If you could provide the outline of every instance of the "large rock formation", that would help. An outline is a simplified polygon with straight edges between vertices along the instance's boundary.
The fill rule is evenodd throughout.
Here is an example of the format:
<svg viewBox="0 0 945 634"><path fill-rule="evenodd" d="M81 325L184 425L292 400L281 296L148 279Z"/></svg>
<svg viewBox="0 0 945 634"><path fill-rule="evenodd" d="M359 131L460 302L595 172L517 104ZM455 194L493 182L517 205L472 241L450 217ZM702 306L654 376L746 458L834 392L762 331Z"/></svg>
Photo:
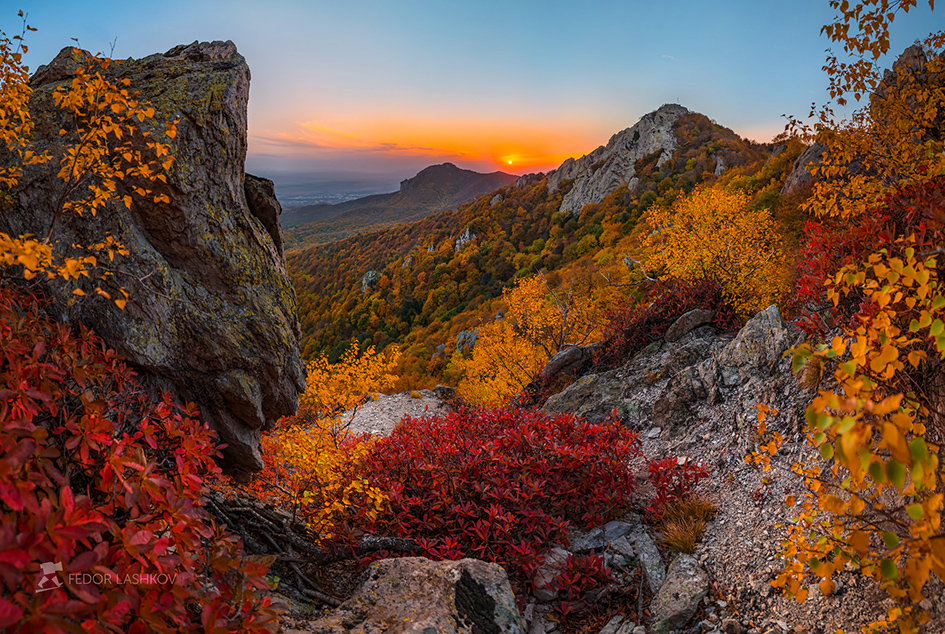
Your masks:
<svg viewBox="0 0 945 634"><path fill-rule="evenodd" d="M323 634L386 632L390 634L426 634L433 632L444 634L524 634L524 624L518 611L505 571L496 564L470 559L436 562L424 558L411 557L376 561L364 574L355 594L330 615L309 624L308 631Z"/></svg>
<svg viewBox="0 0 945 634"><path fill-rule="evenodd" d="M813 181L812 169L820 165L827 147L820 143L814 143L806 148L795 161L790 172L786 177L780 193L784 196L790 195L801 190Z"/></svg>
<svg viewBox="0 0 945 634"><path fill-rule="evenodd" d="M294 413L304 382L304 366L300 359L297 305L282 253L278 216L281 211L270 182L244 175L250 70L231 41L178 46L164 54L112 64L106 73L111 80L130 79L130 87L157 109L153 124L144 126L176 157L165 183L155 183L155 193L171 200L161 205L137 197L130 210L115 203L93 216L59 218L54 235L62 244L94 244L110 233L131 252L115 263L116 279L131 295L124 311L102 298L91 297L75 302L68 285L48 283L52 312L62 321L78 321L91 327L128 360L150 387L170 390L197 407L226 444L224 466L238 474L260 469L259 432L282 416ZM64 116L50 98L54 88L70 83L76 64L70 49L64 49L49 65L40 67L31 80L35 145L61 157ZM0 229L14 234L33 233L45 235L53 220L49 201L57 190L56 163L28 168L20 183L18 206L0 217ZM159 123L179 118L176 137L168 139ZM125 183L118 183L117 199L130 192Z"/></svg>
<svg viewBox="0 0 945 634"><path fill-rule="evenodd" d="M565 179L573 180L573 186L563 198L559 211L571 211L577 215L586 204L599 202L621 185L630 183L631 189L635 184L635 162L654 152L662 152L659 164L671 158L676 147L676 139L672 129L679 117L689 112L685 107L675 104L667 104L641 118L635 125L614 135L607 144L576 160L569 159L547 175L549 191L554 192Z"/></svg>

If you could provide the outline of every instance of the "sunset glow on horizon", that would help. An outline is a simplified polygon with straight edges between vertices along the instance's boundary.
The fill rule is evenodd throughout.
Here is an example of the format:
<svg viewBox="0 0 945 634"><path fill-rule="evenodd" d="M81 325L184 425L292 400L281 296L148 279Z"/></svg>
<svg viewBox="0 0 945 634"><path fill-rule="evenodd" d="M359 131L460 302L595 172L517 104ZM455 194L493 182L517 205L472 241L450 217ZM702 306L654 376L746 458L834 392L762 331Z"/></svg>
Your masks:
<svg viewBox="0 0 945 634"><path fill-rule="evenodd" d="M87 50L113 52L116 58L142 57L193 41L233 40L252 70L247 169L283 184L355 179L383 192L431 164L448 162L481 172L500 170L521 174L555 169L566 158L583 156L664 103L679 103L754 141L767 142L784 129L784 114L806 116L812 102L824 102L827 81L822 69L827 42L819 29L834 16L825 0L799 0L791 4L732 0L715 3L685 0L669 5L648 2L597 0L579 6L555 0L483 1L472 5L429 0L329 2L325 0L168 0L158 13L143 5L112 0L22 0L21 5L37 32L28 34L27 64L34 69L76 39ZM945 18L921 5L895 21L890 50L898 54L918 36L945 25ZM8 34L20 31L15 9L9 10L0 24Z"/></svg>

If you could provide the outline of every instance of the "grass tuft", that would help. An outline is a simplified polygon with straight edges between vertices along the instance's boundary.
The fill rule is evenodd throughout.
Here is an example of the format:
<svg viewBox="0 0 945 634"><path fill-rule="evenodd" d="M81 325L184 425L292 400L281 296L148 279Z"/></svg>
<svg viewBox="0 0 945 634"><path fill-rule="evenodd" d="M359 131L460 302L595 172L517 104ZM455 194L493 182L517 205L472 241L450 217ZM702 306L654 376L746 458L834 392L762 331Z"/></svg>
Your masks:
<svg viewBox="0 0 945 634"><path fill-rule="evenodd" d="M690 554L694 553L696 546L701 539L706 527L707 522L713 518L717 509L711 502L695 495L689 495L674 502L667 506L660 520L659 532L663 545L670 550Z"/></svg>

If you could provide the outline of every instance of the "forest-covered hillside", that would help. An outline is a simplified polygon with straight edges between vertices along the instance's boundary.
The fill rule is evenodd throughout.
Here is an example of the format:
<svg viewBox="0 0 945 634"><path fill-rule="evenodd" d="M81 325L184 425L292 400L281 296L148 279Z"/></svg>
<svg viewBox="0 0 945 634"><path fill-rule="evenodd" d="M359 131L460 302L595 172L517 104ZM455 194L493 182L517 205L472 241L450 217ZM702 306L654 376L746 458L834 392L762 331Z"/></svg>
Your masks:
<svg viewBox="0 0 945 634"><path fill-rule="evenodd" d="M567 181L551 194L544 179L534 177L487 194L458 209L406 224L290 253L287 259L299 298L303 335L303 356L310 358L324 352L336 360L352 340L382 348L394 342L403 345L402 373L405 387L431 385L441 380L441 372L460 331L472 329L496 316L502 291L529 274L543 271L553 282L576 276L600 278L599 270L611 270L614 282L628 270L623 258L637 254L645 211L654 204L668 208L677 197L700 184L720 181L729 187L750 192L754 206L777 209L785 232L796 236L799 227L794 206L780 201L780 187L802 147L796 143L788 147L751 143L698 113L681 116L673 128L678 144L671 159L660 162L659 152L642 158L635 164L638 182L632 191L624 184L598 204L589 204L578 214L557 211L570 185ZM716 170L721 158L726 169Z"/></svg>

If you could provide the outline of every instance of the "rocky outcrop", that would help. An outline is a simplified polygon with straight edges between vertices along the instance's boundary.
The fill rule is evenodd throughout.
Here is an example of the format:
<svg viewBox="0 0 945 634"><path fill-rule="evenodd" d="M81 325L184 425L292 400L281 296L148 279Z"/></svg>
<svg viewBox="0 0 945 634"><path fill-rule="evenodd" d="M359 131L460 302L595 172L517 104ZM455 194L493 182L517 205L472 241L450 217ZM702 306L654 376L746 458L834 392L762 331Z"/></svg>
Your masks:
<svg viewBox="0 0 945 634"><path fill-rule="evenodd" d="M130 88L157 110L152 125L142 124L176 157L164 183L155 183L155 194L168 196L169 204L136 198L130 209L114 203L94 216L62 218L53 235L63 244L94 244L110 233L131 252L114 265L121 271L116 279L131 295L124 310L97 296L75 302L69 285L48 283L49 309L59 320L80 322L94 329L110 346L126 358L145 383L157 389L167 389L200 407L201 417L217 430L226 444L224 466L237 474L260 469L259 433L281 417L295 412L304 381L304 366L300 358L297 305L282 253L278 219L280 208L269 181L243 175L247 138L248 65L230 41L178 46L164 54L112 64L106 73L111 80L130 80ZM76 63L68 47L33 76L30 108L35 122L34 145L58 157L62 151L64 114L52 103L52 90L71 81ZM16 207L0 216L0 229L13 234L36 233L44 236L53 221L49 201L57 189L56 164L29 167L22 178ZM157 124L179 118L176 137L168 138ZM126 184L118 183L117 199L132 193Z"/></svg>
<svg viewBox="0 0 945 634"><path fill-rule="evenodd" d="M683 336L697 327L711 323L715 316L714 310L694 309L682 315L669 327L664 336L664 340L671 343L676 341Z"/></svg>
<svg viewBox="0 0 945 634"><path fill-rule="evenodd" d="M361 285L361 290L362 294L367 292L375 287L381 276L376 270L369 270L362 276Z"/></svg>
<svg viewBox="0 0 945 634"><path fill-rule="evenodd" d="M460 331L456 337L456 348L462 354L467 357L472 353L478 339L478 329L472 329L468 331Z"/></svg>
<svg viewBox="0 0 945 634"><path fill-rule="evenodd" d="M364 574L354 595L328 616L310 623L307 631L324 634L383 632L390 634L427 634L434 632L441 634L524 634L524 623L519 613L505 572L499 565L471 559L435 562L422 558L410 557L384 560L372 564Z"/></svg>
<svg viewBox="0 0 945 634"><path fill-rule="evenodd" d="M584 366L592 361L594 356L599 348L600 344L596 343L584 346L571 346L554 354L546 364L542 371L541 375L543 379L547 379L561 373L577 372Z"/></svg>
<svg viewBox="0 0 945 634"><path fill-rule="evenodd" d="M691 414L691 406L701 401L715 403L733 394L741 386L764 381L769 376L793 341L776 306L771 306L751 319L734 338L719 332L711 325L698 326L674 341L655 342L640 352L622 367L608 372L586 375L564 390L550 397L543 406L550 413L572 412L594 423L604 421L614 409L628 425L643 430L645 425L671 431L682 426ZM695 320L695 315L686 320Z"/></svg>
<svg viewBox="0 0 945 634"><path fill-rule="evenodd" d="M568 159L558 168L547 174L549 191L554 192L564 180L573 180L572 186L563 199L559 211L570 211L577 215L586 204L599 202L618 187L625 184L635 185L635 164L637 160L655 152L662 152L659 164L671 158L676 146L676 139L673 133L673 127L679 117L690 112L678 104L667 104L641 118L635 125L614 135L607 144L578 159Z"/></svg>
<svg viewBox="0 0 945 634"><path fill-rule="evenodd" d="M454 252L460 252L465 246L473 241L476 236L468 225L461 234L456 238L454 246Z"/></svg>
<svg viewBox="0 0 945 634"><path fill-rule="evenodd" d="M814 143L805 149L795 161L790 172L785 179L784 183L780 192L782 196L789 195L799 191L813 181L813 176L810 170L821 163L824 154L826 150L826 146L820 143Z"/></svg>

